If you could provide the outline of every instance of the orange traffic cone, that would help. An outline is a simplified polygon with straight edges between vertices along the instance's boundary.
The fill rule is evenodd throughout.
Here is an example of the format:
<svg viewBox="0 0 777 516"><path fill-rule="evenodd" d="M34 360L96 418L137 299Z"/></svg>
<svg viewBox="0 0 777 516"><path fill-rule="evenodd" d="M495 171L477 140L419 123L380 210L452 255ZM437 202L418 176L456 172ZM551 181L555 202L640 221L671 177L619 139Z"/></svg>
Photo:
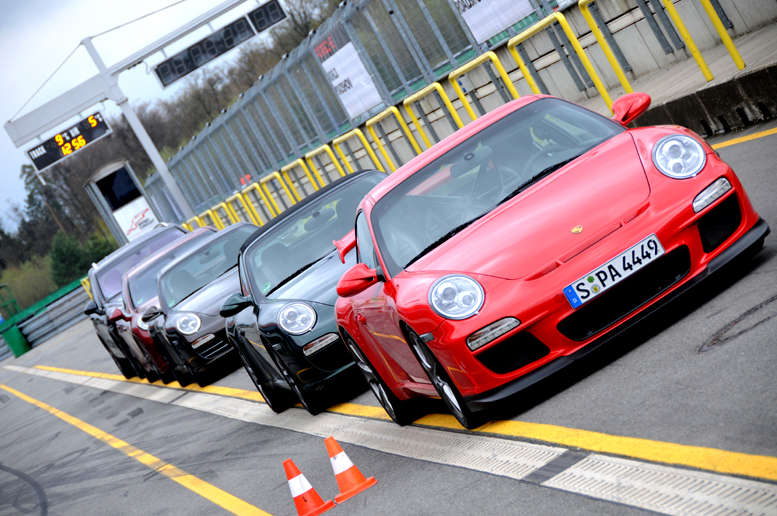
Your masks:
<svg viewBox="0 0 777 516"><path fill-rule="evenodd" d="M335 475L340 492L335 498L335 503L340 503L376 484L377 480L373 477L366 479L356 466L352 463L341 447L333 437L328 437L325 441L326 446Z"/></svg>
<svg viewBox="0 0 777 516"><path fill-rule="evenodd" d="M298 516L316 516L334 507L335 503L331 500L324 502L304 476L296 466L291 459L287 459L283 463L291 492L297 510Z"/></svg>

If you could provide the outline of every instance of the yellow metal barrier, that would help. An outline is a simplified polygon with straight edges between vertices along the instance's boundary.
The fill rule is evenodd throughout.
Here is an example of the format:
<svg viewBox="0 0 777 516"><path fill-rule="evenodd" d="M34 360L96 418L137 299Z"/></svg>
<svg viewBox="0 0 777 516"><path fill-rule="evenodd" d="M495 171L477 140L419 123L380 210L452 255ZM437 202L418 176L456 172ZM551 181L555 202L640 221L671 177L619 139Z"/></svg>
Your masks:
<svg viewBox="0 0 777 516"><path fill-rule="evenodd" d="M578 4L581 11L595 38L609 63L626 93L632 93L633 90L620 65L614 55L610 47L590 12L588 5L597 0L579 0Z"/></svg>
<svg viewBox="0 0 777 516"><path fill-rule="evenodd" d="M193 229L188 223L184 222L180 225L185 229L190 232L194 230Z"/></svg>
<svg viewBox="0 0 777 516"><path fill-rule="evenodd" d="M416 117L412 108L412 103L417 101L436 90L442 99L445 106L448 110L459 128L463 128L463 123L444 90L439 83L434 83L406 98L403 102L406 111L410 117L427 147L431 148L432 145Z"/></svg>
<svg viewBox="0 0 777 516"><path fill-rule="evenodd" d="M418 144L411 131L405 122L399 110L396 107L392 106L371 119L367 121L365 125L387 163L394 172L396 167L385 150L373 127L375 125L387 117L393 114L397 118L398 122L404 133L417 155L422 152Z"/></svg>
<svg viewBox="0 0 777 516"><path fill-rule="evenodd" d="M666 10L674 22L685 43L701 70L703 74L708 82L714 79L714 77L701 54L682 20L674 6L672 0L663 0Z"/></svg>
<svg viewBox="0 0 777 516"><path fill-rule="evenodd" d="M85 277L80 280L80 282L90 299L93 299L93 296L91 292L90 283L88 277Z"/></svg>
<svg viewBox="0 0 777 516"><path fill-rule="evenodd" d="M248 208L261 227L264 223L262 218L250 199L249 194L252 190L258 194L271 218L274 218L279 213L274 210L270 201L257 183L252 183L241 191L247 203Z"/></svg>
<svg viewBox="0 0 777 516"><path fill-rule="evenodd" d="M520 96L508 76L501 62L497 56L493 51L489 51L473 60L449 74L449 81L456 92L464 107L472 120L478 119L457 80L461 76L488 61L492 62L514 99L518 99ZM499 87L495 83L494 87ZM472 92L473 96L476 93Z"/></svg>
<svg viewBox="0 0 777 516"><path fill-rule="evenodd" d="M316 192L320 188L316 182L316 178L317 178L321 186L325 186L322 179L316 170L315 173L315 179L310 170L302 159L298 159L281 168L281 172L286 181L293 191L298 201L302 200L293 184L293 182L289 176L288 172L292 169L298 166L301 167Z"/></svg>
<svg viewBox="0 0 777 516"><path fill-rule="evenodd" d="M273 172L259 180L259 183L266 194L267 197L272 204L276 214L280 214L282 211L272 196L272 193L267 185L269 183L273 180L277 180L288 197L292 205L297 204L294 196L278 172Z"/></svg>
<svg viewBox="0 0 777 516"><path fill-rule="evenodd" d="M206 217L210 217L213 226L220 230L220 229L224 229L224 226L220 219L215 215L211 209L207 209L207 210L199 215L199 219L205 223L202 225L208 225Z"/></svg>
<svg viewBox="0 0 777 516"><path fill-rule="evenodd" d="M261 219L257 218L252 211L253 207L249 208L247 201L241 193L237 193L226 199L226 203L232 212L236 219L240 219L240 218L232 203L237 200L242 206L250 222L251 222L255 225L264 225L261 223Z"/></svg>
<svg viewBox="0 0 777 516"><path fill-rule="evenodd" d="M709 0L700 0L706 12L722 41L726 47L739 70L742 70L746 66L741 56L732 41L715 10Z"/></svg>
<svg viewBox="0 0 777 516"><path fill-rule="evenodd" d="M219 210L223 209L225 213L231 224L239 223L239 218L234 214L230 210L226 203L223 202L218 204L211 208L211 210L215 215L217 217L223 228L224 225L220 215Z"/></svg>
<svg viewBox="0 0 777 516"><path fill-rule="evenodd" d="M322 145L322 146L312 151L305 154L305 159L311 170L313 170L319 178L318 170L313 161L312 158L322 153L326 152L328 155L331 161L341 176L345 176L346 174L334 154L329 145Z"/></svg>
<svg viewBox="0 0 777 516"><path fill-rule="evenodd" d="M200 227L202 227L206 225L203 220L198 217L199 216L195 216L190 219L186 221L185 225L188 226L189 230L191 231ZM197 223L197 227L196 228L191 224L195 222Z"/></svg>
<svg viewBox="0 0 777 516"><path fill-rule="evenodd" d="M521 33L515 36L508 41L508 48L516 62L519 66L527 82L535 93L539 92L527 69L525 64L517 51L515 47L520 43L535 35L554 22L558 22L564 31L602 98L608 108L612 112L612 101L607 91L581 46L570 26L563 14L556 12L547 17Z"/></svg>
<svg viewBox="0 0 777 516"><path fill-rule="evenodd" d="M377 168L381 171L385 172L384 168L373 151L371 146L361 130L357 128L347 133L336 138L332 141L332 145L350 173L353 173L354 171L339 145L354 136L358 137L363 146Z"/></svg>

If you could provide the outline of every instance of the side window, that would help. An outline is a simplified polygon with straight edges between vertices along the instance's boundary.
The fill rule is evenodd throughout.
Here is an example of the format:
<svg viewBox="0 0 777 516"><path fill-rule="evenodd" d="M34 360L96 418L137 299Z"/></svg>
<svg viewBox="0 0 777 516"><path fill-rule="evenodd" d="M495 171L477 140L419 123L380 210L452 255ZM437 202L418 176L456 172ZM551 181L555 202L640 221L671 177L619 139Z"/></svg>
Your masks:
<svg viewBox="0 0 777 516"><path fill-rule="evenodd" d="M378 264L376 257L374 245L372 238L364 212L360 212L357 217L356 222L357 262L366 264L370 269L375 269Z"/></svg>

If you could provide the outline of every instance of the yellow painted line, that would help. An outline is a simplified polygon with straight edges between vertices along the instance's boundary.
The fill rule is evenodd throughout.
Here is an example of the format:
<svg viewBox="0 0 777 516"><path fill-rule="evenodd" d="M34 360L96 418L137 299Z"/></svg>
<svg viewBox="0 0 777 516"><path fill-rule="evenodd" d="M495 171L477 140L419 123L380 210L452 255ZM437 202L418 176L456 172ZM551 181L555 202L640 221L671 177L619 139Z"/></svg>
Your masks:
<svg viewBox="0 0 777 516"><path fill-rule="evenodd" d="M715 472L767 479L777 481L777 457L754 455L717 449L635 438L545 424L509 420L490 422L473 431L484 434L522 438L591 451L624 456L652 462L680 465ZM343 403L330 407L328 411L345 415L386 420L391 420L381 407L366 406L350 403ZM463 430L454 416L443 414L428 414L415 421L415 424L433 428ZM262 400L260 395L245 390L214 386L202 388L195 386L186 389L248 399ZM43 366L34 366L39 369L52 370L78 375L104 377L109 376L122 381L128 381L121 376L87 372Z"/></svg>
<svg viewBox="0 0 777 516"><path fill-rule="evenodd" d="M271 516L270 514L182 470L135 447L130 444L49 405L26 395L8 386L0 385L2 389L46 411L127 455L141 463L230 512L237 515L248 515Z"/></svg>
<svg viewBox="0 0 777 516"><path fill-rule="evenodd" d="M723 142L712 145L712 149L717 149L726 147L772 135L777 134L777 127L772 129L755 133L751 135L736 138Z"/></svg>

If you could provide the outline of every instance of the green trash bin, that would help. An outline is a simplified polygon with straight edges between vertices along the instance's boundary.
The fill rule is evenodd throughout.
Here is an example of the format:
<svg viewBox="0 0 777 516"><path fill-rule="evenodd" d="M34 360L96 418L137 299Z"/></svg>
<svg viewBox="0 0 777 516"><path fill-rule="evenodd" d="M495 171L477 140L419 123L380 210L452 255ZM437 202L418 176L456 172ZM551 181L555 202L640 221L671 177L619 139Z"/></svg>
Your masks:
<svg viewBox="0 0 777 516"><path fill-rule="evenodd" d="M18 357L25 353L31 349L25 338L17 326L13 325L3 332L2 337L5 342L15 357Z"/></svg>

